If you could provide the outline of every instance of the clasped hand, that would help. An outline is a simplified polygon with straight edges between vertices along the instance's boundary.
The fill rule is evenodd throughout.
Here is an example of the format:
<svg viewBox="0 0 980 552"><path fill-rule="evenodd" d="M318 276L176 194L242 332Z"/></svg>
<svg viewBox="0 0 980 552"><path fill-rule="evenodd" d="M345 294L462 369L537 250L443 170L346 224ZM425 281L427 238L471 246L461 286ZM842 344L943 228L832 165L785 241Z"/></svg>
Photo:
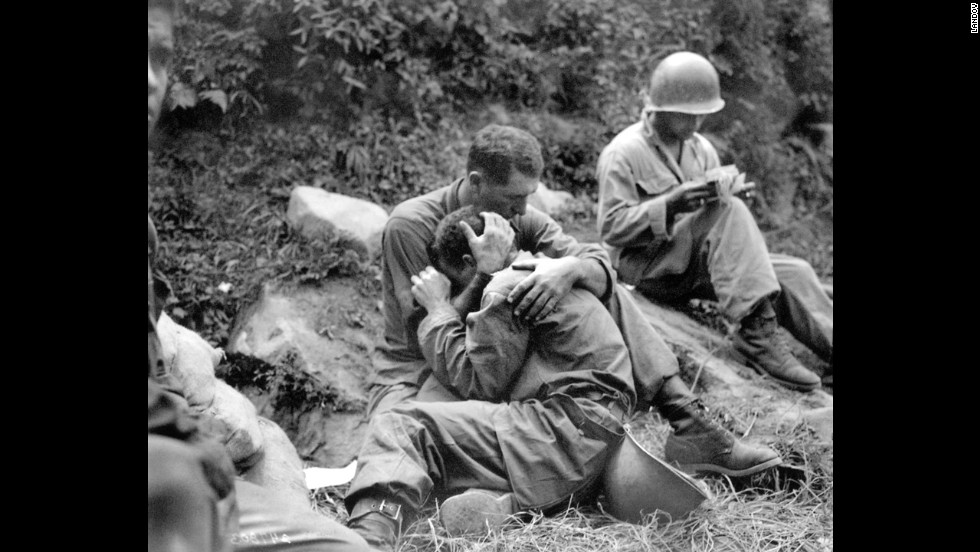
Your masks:
<svg viewBox="0 0 980 552"><path fill-rule="evenodd" d="M439 272L433 266L428 266L418 275L414 275L410 278L413 284L411 291L417 302L429 312L433 311L437 307L443 304L450 305L451 282L446 276Z"/></svg>

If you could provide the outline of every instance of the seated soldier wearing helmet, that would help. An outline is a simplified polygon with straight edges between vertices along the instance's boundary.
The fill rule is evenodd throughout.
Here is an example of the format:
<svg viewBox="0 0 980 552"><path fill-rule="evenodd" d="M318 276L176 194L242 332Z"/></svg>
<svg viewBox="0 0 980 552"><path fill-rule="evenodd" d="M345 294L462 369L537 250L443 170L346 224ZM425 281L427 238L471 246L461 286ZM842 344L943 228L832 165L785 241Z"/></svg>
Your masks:
<svg viewBox="0 0 980 552"><path fill-rule="evenodd" d="M479 269L469 244L486 230L506 228L508 221L496 213L482 213L485 223L470 205L449 214L438 224L430 251L434 263L413 279L412 293L427 313L418 330L419 341L434 378L466 400L450 402L406 401L374 416L358 458L358 469L345 500L351 511L350 526L375 547L392 549L400 529L416 515L434 491L471 490L447 499L439 509L444 526L452 534L483 531L519 511L560 509L595 493L609 454L624 438L623 424L637 403L630 355L618 326L606 306L591 292L576 287L545 317L527 322L516 316L506 299L511 290L526 277L526 271L511 265L520 255L514 247L483 290L480 308L461 319L450 298L467 286ZM759 470L779 463L781 458L772 453Z"/></svg>
<svg viewBox="0 0 980 552"><path fill-rule="evenodd" d="M769 253L763 236L748 208L733 190L745 179L737 170L724 171L714 146L698 131L706 116L723 108L717 71L706 58L691 52L679 52L666 57L654 70L640 121L621 131L603 150L598 161L596 174L599 185L598 230L622 282L632 285L654 301L670 302L696 298L716 299L722 314L740 326L734 338L735 350L750 367L791 389L810 391L819 387L822 379L798 362L777 330L779 324L825 361L833 363L833 305L809 264L800 259Z"/></svg>

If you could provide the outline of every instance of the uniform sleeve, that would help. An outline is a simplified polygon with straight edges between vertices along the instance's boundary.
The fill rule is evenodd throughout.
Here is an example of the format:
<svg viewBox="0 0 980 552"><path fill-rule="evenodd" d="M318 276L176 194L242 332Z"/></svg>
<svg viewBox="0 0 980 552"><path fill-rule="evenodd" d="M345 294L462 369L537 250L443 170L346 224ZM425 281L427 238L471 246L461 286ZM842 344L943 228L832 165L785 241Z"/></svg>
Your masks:
<svg viewBox="0 0 980 552"><path fill-rule="evenodd" d="M419 322L425 314L425 310L417 305L411 292L412 284L411 277L420 273L429 263L427 245L421 237L421 233L412 222L401 218L393 218L386 225L383 237L384 244L383 249L384 261L391 278L393 288L398 304L400 323L405 332L407 346L414 350L418 350L417 329Z"/></svg>
<svg viewBox="0 0 980 552"><path fill-rule="evenodd" d="M486 292L480 310L467 315L465 326L454 309L446 307L428 314L419 327L419 335L424 355L438 381L464 398L474 400L499 401L506 400L510 387L519 374L525 360L529 339L528 327L515 319L512 307L506 302L506 295L496 292Z"/></svg>
<svg viewBox="0 0 980 552"><path fill-rule="evenodd" d="M598 231L602 240L609 245L616 247L640 246L669 236L666 212L665 194L656 195L652 198L641 201L632 169L622 154L614 150L606 149L600 156L597 166L596 176L599 186L599 202L597 220Z"/></svg>
<svg viewBox="0 0 980 552"><path fill-rule="evenodd" d="M607 277L607 283L606 292L599 299L605 302L611 294L615 282L616 274L612 267L608 252L599 243L581 243L573 237L565 233L559 224L546 214L528 205L526 213L518 220L516 241L519 249L535 254L540 253L552 258L559 258L567 256L593 260L601 266Z"/></svg>

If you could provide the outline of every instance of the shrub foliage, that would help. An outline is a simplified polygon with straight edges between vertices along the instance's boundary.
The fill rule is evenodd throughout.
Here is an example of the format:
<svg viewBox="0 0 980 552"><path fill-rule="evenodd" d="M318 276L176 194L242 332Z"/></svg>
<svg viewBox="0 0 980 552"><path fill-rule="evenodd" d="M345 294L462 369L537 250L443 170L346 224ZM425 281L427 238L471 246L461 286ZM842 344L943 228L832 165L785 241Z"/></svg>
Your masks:
<svg viewBox="0 0 980 552"><path fill-rule="evenodd" d="M177 54L168 112L160 123L163 133L150 164L151 213L168 248L163 258L178 289L177 319L223 342L236 307L262 278L316 278L373 270L369 259L361 259L338 243L310 243L293 236L283 219L289 189L300 183L368 199L387 207L441 185L462 172L467 139L490 119L528 128L543 144L546 165L544 179L552 187L595 198L594 166L601 148L621 129L636 120L642 106L642 91L657 60L684 48L704 54L719 68L726 108L706 121L705 129L727 162L739 165L762 190L754 209L764 228L774 233L828 212L832 226L832 150L810 135L812 123L832 121L833 74L830 5L822 0L260 0L187 0L178 23ZM832 277L832 244L816 257L808 256L822 275ZM228 294L217 289L222 282L233 284Z"/></svg>

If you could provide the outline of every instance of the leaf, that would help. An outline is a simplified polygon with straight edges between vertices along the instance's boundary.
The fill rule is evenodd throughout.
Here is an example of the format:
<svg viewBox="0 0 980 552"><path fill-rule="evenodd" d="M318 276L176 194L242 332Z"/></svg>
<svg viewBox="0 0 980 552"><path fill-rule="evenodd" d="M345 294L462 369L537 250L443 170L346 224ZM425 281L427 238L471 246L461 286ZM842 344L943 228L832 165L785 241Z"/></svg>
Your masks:
<svg viewBox="0 0 980 552"><path fill-rule="evenodd" d="M366 85L363 83L351 77L347 76L343 76L342 79L350 85L360 89L366 89Z"/></svg>
<svg viewBox="0 0 980 552"><path fill-rule="evenodd" d="M173 108L192 108L196 105L198 100L196 92L191 88L180 82L175 82L171 87L169 95Z"/></svg>
<svg viewBox="0 0 980 552"><path fill-rule="evenodd" d="M201 97L214 103L219 106L223 113L227 112L228 102L228 98L224 91L217 89L213 90L208 90L200 93Z"/></svg>

